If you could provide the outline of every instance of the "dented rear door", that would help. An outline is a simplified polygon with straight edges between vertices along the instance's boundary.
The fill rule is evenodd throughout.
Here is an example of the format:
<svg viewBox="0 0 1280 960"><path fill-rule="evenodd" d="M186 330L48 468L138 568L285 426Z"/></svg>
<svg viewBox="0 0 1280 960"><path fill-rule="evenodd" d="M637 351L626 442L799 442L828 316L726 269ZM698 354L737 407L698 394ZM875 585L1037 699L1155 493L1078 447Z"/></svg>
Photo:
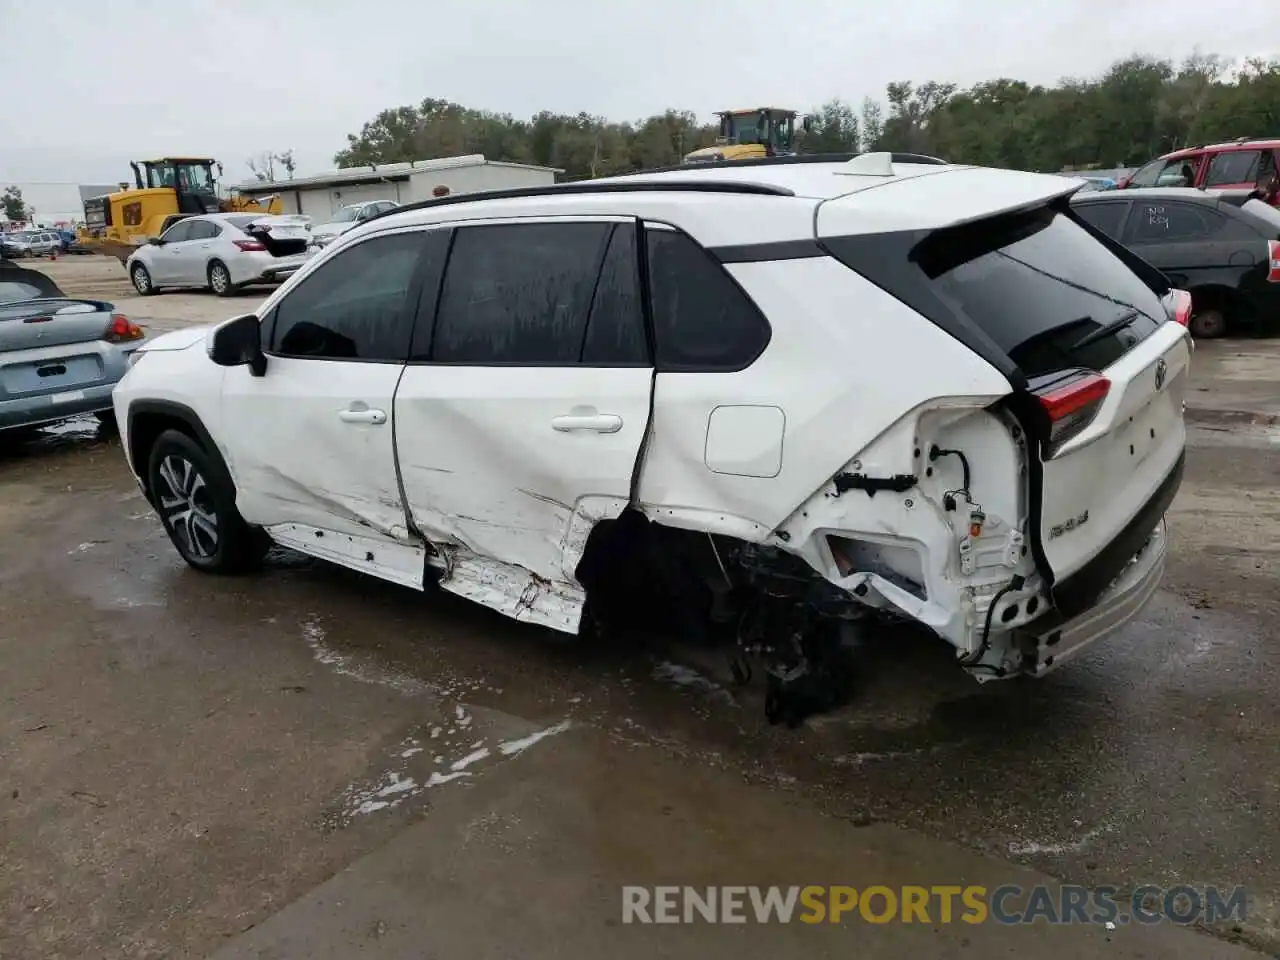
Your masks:
<svg viewBox="0 0 1280 960"><path fill-rule="evenodd" d="M573 572L593 522L618 513L629 503L637 460L647 429L653 377L639 295L635 220L597 217L520 219L457 226L437 303L424 298L410 360L396 397L397 452L412 519L417 528L451 557L443 587L514 617L570 632L577 629L582 597Z"/></svg>

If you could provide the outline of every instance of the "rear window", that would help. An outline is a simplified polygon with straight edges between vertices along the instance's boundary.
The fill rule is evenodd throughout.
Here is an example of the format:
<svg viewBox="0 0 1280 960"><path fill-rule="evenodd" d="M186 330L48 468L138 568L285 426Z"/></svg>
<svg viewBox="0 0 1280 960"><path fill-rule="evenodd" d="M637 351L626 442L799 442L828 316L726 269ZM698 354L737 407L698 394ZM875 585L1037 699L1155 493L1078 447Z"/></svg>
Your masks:
<svg viewBox="0 0 1280 960"><path fill-rule="evenodd" d="M1158 292L1122 259L1067 213L1052 207L998 217L926 234L876 235L825 241L838 258L921 313L1009 375L1010 359L1027 379L1074 366L1103 370L1168 320Z"/></svg>
<svg viewBox="0 0 1280 960"><path fill-rule="evenodd" d="M0 279L0 303L7 303L38 298L41 294L40 290L31 284Z"/></svg>

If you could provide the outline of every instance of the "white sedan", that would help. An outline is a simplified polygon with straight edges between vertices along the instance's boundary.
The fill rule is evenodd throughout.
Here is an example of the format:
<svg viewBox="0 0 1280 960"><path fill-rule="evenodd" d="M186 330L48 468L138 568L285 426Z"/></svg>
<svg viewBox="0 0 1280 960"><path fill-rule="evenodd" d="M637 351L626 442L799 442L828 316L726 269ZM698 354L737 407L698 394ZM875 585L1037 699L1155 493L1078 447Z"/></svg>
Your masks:
<svg viewBox="0 0 1280 960"><path fill-rule="evenodd" d="M304 220L296 217L231 213L192 216L175 223L159 237L152 238L129 257L125 266L139 295L150 295L165 287L205 287L220 296L228 296L247 284L280 282L298 270L316 251Z"/></svg>

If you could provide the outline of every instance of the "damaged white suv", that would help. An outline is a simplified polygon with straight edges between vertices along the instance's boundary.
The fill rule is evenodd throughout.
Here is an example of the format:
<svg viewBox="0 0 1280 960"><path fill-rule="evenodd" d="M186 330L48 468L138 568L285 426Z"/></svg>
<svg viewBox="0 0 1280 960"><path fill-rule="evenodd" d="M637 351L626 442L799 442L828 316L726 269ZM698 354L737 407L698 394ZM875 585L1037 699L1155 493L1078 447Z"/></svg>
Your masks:
<svg viewBox="0 0 1280 960"><path fill-rule="evenodd" d="M851 159L778 158L432 201L394 210L348 232L267 299L257 314L148 341L113 396L130 466L185 560L204 571L248 568L272 542L414 588L430 582L518 619L566 631L631 617L616 613L638 597L683 625L724 626L748 654L763 656L773 695L813 678L829 642L870 611L923 624L954 647L963 666L980 678L1043 673L1132 618L1155 591L1166 559L1163 517L1182 479L1189 298L1152 269L1077 218L1066 201L1078 184L1053 176L946 165L929 158L872 153Z"/></svg>

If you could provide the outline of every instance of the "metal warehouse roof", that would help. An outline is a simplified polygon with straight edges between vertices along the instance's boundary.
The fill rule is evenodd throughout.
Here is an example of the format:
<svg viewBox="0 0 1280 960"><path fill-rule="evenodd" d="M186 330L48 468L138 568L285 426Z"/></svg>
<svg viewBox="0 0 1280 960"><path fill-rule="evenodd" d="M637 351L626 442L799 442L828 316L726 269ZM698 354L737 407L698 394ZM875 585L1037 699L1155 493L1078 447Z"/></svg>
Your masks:
<svg viewBox="0 0 1280 960"><path fill-rule="evenodd" d="M413 174L482 165L563 173L563 169L520 163L488 160L481 154L345 168L321 174L287 180L263 181L251 181L236 185L233 189L248 194L300 189L358 182L405 181Z"/></svg>

